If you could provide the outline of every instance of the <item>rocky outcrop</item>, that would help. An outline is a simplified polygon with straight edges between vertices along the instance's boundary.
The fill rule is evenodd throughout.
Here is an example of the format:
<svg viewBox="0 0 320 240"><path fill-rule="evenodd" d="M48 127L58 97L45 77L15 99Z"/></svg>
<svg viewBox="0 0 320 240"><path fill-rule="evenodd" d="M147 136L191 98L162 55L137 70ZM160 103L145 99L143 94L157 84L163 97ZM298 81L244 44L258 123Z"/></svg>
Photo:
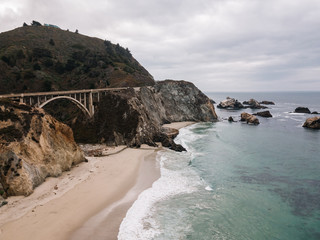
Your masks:
<svg viewBox="0 0 320 240"><path fill-rule="evenodd" d="M92 142L103 142L109 145L117 145L124 144L133 147L138 147L144 143L151 145L156 145L156 142L162 142L164 146L177 150L178 148L171 139L173 139L161 129L161 125L166 123L184 121L213 121L217 120L217 116L215 112L214 107L209 98L205 95L191 83L183 81L175 81L168 80L157 82L154 87L143 87L138 90L130 89L117 92L108 92L101 100L97 106L93 124L94 128L95 134L87 134L95 137ZM85 128L86 131L91 128Z"/></svg>
<svg viewBox="0 0 320 240"><path fill-rule="evenodd" d="M308 118L303 125L303 127L314 129L320 129L320 117L311 117L313 118Z"/></svg>
<svg viewBox="0 0 320 240"><path fill-rule="evenodd" d="M312 112L306 107L297 107L294 112L297 113L304 113L309 114Z"/></svg>
<svg viewBox="0 0 320 240"><path fill-rule="evenodd" d="M235 122L232 116L231 115L228 119L229 122Z"/></svg>
<svg viewBox="0 0 320 240"><path fill-rule="evenodd" d="M257 100L253 99L248 100L250 101L244 101L243 104L248 106L245 106L252 109L264 109L268 107L261 105L260 104Z"/></svg>
<svg viewBox="0 0 320 240"><path fill-rule="evenodd" d="M156 135L157 136L153 139L157 142L161 142L163 146L168 148L179 152L186 151L186 149L182 146L180 144L176 144L174 141L174 138L179 134L179 130L172 128L165 127L161 127L161 133Z"/></svg>
<svg viewBox="0 0 320 240"><path fill-rule="evenodd" d="M241 114L241 121L246 121L247 125L248 124L258 125L260 123L258 119L259 118L257 118L254 116L248 113L244 112L242 113Z"/></svg>
<svg viewBox="0 0 320 240"><path fill-rule="evenodd" d="M162 123L167 122L192 121L202 121L206 122L213 121L217 120L217 116L213 105L208 97L204 94L192 83L184 81L179 81L168 80L162 81L156 83L154 87L155 99L161 114ZM150 103L148 104L149 97L147 95L147 99L144 99L143 102L147 109L150 109ZM142 91L146 89L146 87L141 89ZM153 90L152 87L148 89Z"/></svg>
<svg viewBox="0 0 320 240"><path fill-rule="evenodd" d="M268 105L275 105L275 103L271 101L267 101L266 100L259 102L259 104Z"/></svg>
<svg viewBox="0 0 320 240"><path fill-rule="evenodd" d="M58 121L40 109L35 109L23 104L14 103L4 99L0 100L0 187L3 196L16 195L28 195L32 193L34 188L43 182L47 176L59 176L63 171L70 170L71 166L85 160L84 155L73 139L73 133L70 127Z"/></svg>
<svg viewBox="0 0 320 240"><path fill-rule="evenodd" d="M244 106L237 100L233 98L227 97L227 99L220 102L217 106L219 108L232 110L236 110L244 108Z"/></svg>
<svg viewBox="0 0 320 240"><path fill-rule="evenodd" d="M314 111L310 114L320 114L316 111Z"/></svg>
<svg viewBox="0 0 320 240"><path fill-rule="evenodd" d="M262 117L269 118L273 117L271 113L269 112L271 111L261 111L263 112L259 112L252 115L256 115Z"/></svg>

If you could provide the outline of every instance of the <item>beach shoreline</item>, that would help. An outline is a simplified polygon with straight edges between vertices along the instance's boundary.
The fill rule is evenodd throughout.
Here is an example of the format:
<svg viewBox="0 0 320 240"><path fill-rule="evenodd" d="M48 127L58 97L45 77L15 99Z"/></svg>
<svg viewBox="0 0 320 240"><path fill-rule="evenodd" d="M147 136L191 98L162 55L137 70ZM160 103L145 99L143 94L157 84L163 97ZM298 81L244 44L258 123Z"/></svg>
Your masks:
<svg viewBox="0 0 320 240"><path fill-rule="evenodd" d="M139 149L133 149L122 146L114 148L108 148L108 156L98 157L88 157L89 162L80 164L68 172L63 173L60 177L47 179L45 183L36 188L34 193L27 197L12 197L8 199L8 205L0 208L0 238L4 240L15 239L53 239L80 239L80 236L87 236L82 239L94 239L90 233L95 232L95 236L102 236L106 239L117 239L119 227L128 210L142 191L152 186L152 183L160 177L160 172L155 160L157 151L162 148L155 148L144 145ZM181 122L164 125L167 127L179 129L195 122Z"/></svg>

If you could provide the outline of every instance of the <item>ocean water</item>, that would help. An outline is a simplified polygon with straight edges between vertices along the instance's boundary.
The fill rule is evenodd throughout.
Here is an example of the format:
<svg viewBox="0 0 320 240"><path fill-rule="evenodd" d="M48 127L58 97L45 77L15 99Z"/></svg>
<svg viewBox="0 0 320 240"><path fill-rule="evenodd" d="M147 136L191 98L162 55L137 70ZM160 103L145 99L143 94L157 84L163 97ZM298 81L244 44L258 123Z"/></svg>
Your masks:
<svg viewBox="0 0 320 240"><path fill-rule="evenodd" d="M243 101L252 98L259 100L270 100L276 103L268 109L274 117L269 119L259 118L260 125L254 126L239 122L229 123L226 119L231 116L238 120L242 111L231 111L216 109L220 121L215 123L200 123L181 129L176 141L184 146L189 152L178 153L169 150L159 151L158 158L161 170L161 177L148 189L142 193L130 209L120 227L118 239L123 240L139 239L174 240L230 239L241 240L286 239L290 240L307 239L320 239L320 130L311 130L301 127L306 118L313 115L289 113L299 106L306 106L312 111L320 111L320 93L206 93L218 103L229 95ZM257 112L257 110L245 109L246 113Z"/></svg>

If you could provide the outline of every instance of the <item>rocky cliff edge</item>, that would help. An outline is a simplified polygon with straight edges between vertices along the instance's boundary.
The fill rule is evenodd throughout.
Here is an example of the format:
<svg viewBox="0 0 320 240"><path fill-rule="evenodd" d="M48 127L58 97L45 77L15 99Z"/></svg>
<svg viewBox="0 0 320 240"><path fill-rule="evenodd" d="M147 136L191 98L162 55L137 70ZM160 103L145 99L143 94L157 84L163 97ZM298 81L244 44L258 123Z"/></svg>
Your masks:
<svg viewBox="0 0 320 240"><path fill-rule="evenodd" d="M0 192L3 197L11 195L28 195L32 193L34 188L42 183L46 177L53 176L59 176L62 172L70 169L72 165L79 163L85 160L84 155L73 139L73 133L70 127L56 120L41 109L32 108L26 105L17 103L2 99L0 102Z"/></svg>
<svg viewBox="0 0 320 240"><path fill-rule="evenodd" d="M101 142L110 145L117 145L124 144L133 147L138 147L143 143L155 146L157 142L161 142L166 147L179 151L183 150L174 143L172 137L167 134L165 129L160 126L166 123L185 121L193 121L197 122L202 121L216 121L217 117L214 107L209 98L204 94L190 82L166 80L166 81L157 82L154 87L143 87L138 90L131 88L117 92L109 92L101 100L96 107L96 113L90 127L81 127L81 129L75 129L75 131L83 131L80 135L85 136L81 139L88 142ZM87 137L92 135L91 139Z"/></svg>

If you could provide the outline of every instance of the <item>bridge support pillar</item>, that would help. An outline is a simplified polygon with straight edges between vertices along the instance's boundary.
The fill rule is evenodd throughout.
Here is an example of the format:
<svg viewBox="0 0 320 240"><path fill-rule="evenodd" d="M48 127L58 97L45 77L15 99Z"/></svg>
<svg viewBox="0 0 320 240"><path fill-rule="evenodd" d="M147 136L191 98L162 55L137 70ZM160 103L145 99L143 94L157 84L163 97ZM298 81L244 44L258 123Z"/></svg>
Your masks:
<svg viewBox="0 0 320 240"><path fill-rule="evenodd" d="M89 94L89 110L91 117L94 115L94 110L93 99L93 95L92 90Z"/></svg>

